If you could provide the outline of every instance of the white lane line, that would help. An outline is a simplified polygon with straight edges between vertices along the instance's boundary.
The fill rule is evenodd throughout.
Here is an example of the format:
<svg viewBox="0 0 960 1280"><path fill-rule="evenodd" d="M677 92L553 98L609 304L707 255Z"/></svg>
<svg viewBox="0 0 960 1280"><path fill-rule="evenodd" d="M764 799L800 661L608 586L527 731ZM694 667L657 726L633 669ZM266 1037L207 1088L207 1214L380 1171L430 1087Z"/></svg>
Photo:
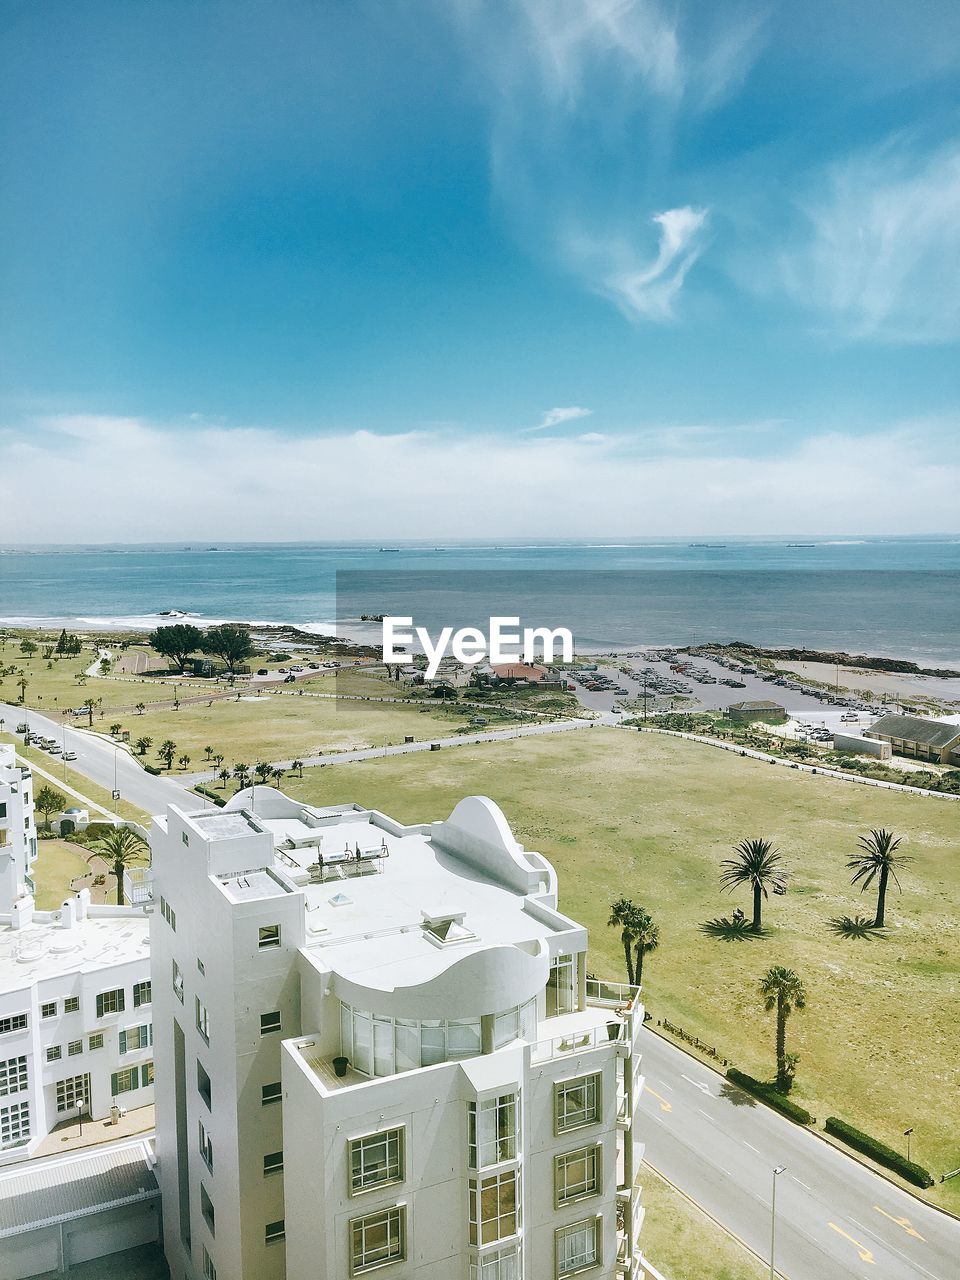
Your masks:
<svg viewBox="0 0 960 1280"><path fill-rule="evenodd" d="M712 1120L713 1118L709 1113L698 1107L697 1111L706 1118Z"/></svg>
<svg viewBox="0 0 960 1280"><path fill-rule="evenodd" d="M761 1153L758 1149L748 1142L744 1141L744 1145L757 1154L760 1155Z"/></svg>
<svg viewBox="0 0 960 1280"><path fill-rule="evenodd" d="M869 1227L850 1216L850 1221L861 1230L871 1236L883 1247L896 1254L911 1266L922 1272L933 1280L940 1279L916 1261L891 1244Z"/></svg>
<svg viewBox="0 0 960 1280"><path fill-rule="evenodd" d="M791 1175L793 1178L793 1180L810 1192L812 1189L809 1185L805 1183L801 1180Z"/></svg>

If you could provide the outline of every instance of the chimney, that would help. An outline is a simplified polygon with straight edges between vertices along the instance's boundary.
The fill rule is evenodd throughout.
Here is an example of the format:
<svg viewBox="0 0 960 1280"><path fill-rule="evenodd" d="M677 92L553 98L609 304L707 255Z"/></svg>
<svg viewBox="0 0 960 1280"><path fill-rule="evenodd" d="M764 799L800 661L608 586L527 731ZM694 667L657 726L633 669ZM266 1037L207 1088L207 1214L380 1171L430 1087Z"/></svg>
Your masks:
<svg viewBox="0 0 960 1280"><path fill-rule="evenodd" d="M32 923L34 914L34 898L27 893L13 903L11 913L11 927L16 930L23 929Z"/></svg>
<svg viewBox="0 0 960 1280"><path fill-rule="evenodd" d="M77 904L75 899L67 899L62 906L60 916L60 924L62 929L71 929L76 926L78 919L78 911Z"/></svg>
<svg viewBox="0 0 960 1280"><path fill-rule="evenodd" d="M84 888L77 893L75 900L77 909L77 921L83 921L88 918L91 897L90 888Z"/></svg>

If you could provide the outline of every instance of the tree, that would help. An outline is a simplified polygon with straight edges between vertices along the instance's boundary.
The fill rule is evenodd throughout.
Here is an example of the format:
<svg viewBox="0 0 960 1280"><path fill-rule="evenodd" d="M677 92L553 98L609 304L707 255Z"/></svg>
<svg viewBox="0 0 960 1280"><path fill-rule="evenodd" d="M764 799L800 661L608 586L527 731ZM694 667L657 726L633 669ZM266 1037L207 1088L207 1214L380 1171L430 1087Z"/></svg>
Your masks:
<svg viewBox="0 0 960 1280"><path fill-rule="evenodd" d="M136 710L138 715L143 715L145 711L146 707L143 702L136 703Z"/></svg>
<svg viewBox="0 0 960 1280"><path fill-rule="evenodd" d="M214 747L207 745L204 750L208 764L213 756L214 751Z"/></svg>
<svg viewBox="0 0 960 1280"><path fill-rule="evenodd" d="M260 761L254 765L254 774L258 781L265 783L271 775L271 768L270 764Z"/></svg>
<svg viewBox="0 0 960 1280"><path fill-rule="evenodd" d="M38 646L32 641L25 638L20 643L19 647L21 652L27 657L31 657L36 654Z"/></svg>
<svg viewBox="0 0 960 1280"><path fill-rule="evenodd" d="M84 700L82 706L86 711L88 715L88 727L92 728L93 712L96 705L96 700L91 697Z"/></svg>
<svg viewBox="0 0 960 1280"><path fill-rule="evenodd" d="M249 779L249 766L244 763L236 763L233 768L232 774L236 781L240 790L245 788Z"/></svg>
<svg viewBox="0 0 960 1280"><path fill-rule="evenodd" d="M280 782L284 776L284 770L278 766L274 766L270 772L270 774L279 790Z"/></svg>
<svg viewBox="0 0 960 1280"><path fill-rule="evenodd" d="M299 777L302 779L303 775L304 763L301 759L296 759L291 762L291 769L297 771Z"/></svg>
<svg viewBox="0 0 960 1280"><path fill-rule="evenodd" d="M225 767L219 770L218 776L221 782L221 789L225 789L225 788L231 777L231 771Z"/></svg>
<svg viewBox="0 0 960 1280"><path fill-rule="evenodd" d="M801 980L793 970L780 966L774 966L760 979L759 988L766 1012L776 1009L776 1033L777 1089L786 1094L791 1088L797 1059L795 1055L786 1055L786 1021L793 1009L802 1010L806 1003L806 993Z"/></svg>
<svg viewBox="0 0 960 1280"><path fill-rule="evenodd" d="M639 907L637 919L634 930L634 951L635 959L634 968L636 985L640 986L642 982L643 963L645 955L657 949L659 942L659 928L647 911L643 907Z"/></svg>
<svg viewBox="0 0 960 1280"><path fill-rule="evenodd" d="M721 889L730 891L744 884L749 885L753 892L753 918L751 927L754 932L761 932L762 899L768 897L770 887L777 893L786 892L786 875L782 862L782 856L766 838L742 839L734 850L736 857L723 860L720 878Z"/></svg>
<svg viewBox="0 0 960 1280"><path fill-rule="evenodd" d="M224 757L218 753L213 754L213 763L215 767L219 770L223 763Z"/></svg>
<svg viewBox="0 0 960 1280"><path fill-rule="evenodd" d="M182 769L186 769L191 760L191 755L184 753L178 757L178 762Z"/></svg>
<svg viewBox="0 0 960 1280"><path fill-rule="evenodd" d="M65 796L53 788L45 784L35 795L35 807L43 813L45 818L45 826L49 831L51 814L62 811L66 804Z"/></svg>
<svg viewBox="0 0 960 1280"><path fill-rule="evenodd" d="M94 851L88 858L88 862L97 857L108 863L110 871L116 878L117 884L117 906L124 906L123 878L125 870L131 866L140 865L147 861L148 849L146 841L136 832L126 827L114 828L95 842L92 847Z"/></svg>
<svg viewBox="0 0 960 1280"><path fill-rule="evenodd" d="M22 673L18 678L16 682L20 693L19 702L22 706L25 701L25 694L28 686L28 682L25 676Z"/></svg>
<svg viewBox="0 0 960 1280"><path fill-rule="evenodd" d="M201 649L203 644L203 632L198 628L190 624L175 624L161 627L152 632L149 637L150 644L157 653L174 661L180 673L184 672L191 654Z"/></svg>
<svg viewBox="0 0 960 1280"><path fill-rule="evenodd" d="M633 953L634 931L637 920L637 907L631 900L621 897L614 901L611 905L608 927L621 928L621 941L624 953L628 985L634 985L634 972Z"/></svg>
<svg viewBox="0 0 960 1280"><path fill-rule="evenodd" d="M861 883L861 893L868 888L876 877L878 881L878 893L876 913L873 928L884 928L885 900L889 880L891 876L898 891L902 891L897 874L898 869L914 860L897 852L903 838L894 836L892 832L881 828L859 838L860 852L847 860L847 868L854 871L852 884Z"/></svg>
<svg viewBox="0 0 960 1280"><path fill-rule="evenodd" d="M202 648L204 652L221 658L226 663L229 674L235 674L237 666L255 653L248 628L230 623L224 623L208 629L203 637Z"/></svg>
<svg viewBox="0 0 960 1280"><path fill-rule="evenodd" d="M153 740L150 736L142 736L136 740L135 747L139 755L143 756L152 744Z"/></svg>
<svg viewBox="0 0 960 1280"><path fill-rule="evenodd" d="M119 722L111 725L110 728L110 732L111 736L116 736L120 734L122 726Z"/></svg>
<svg viewBox="0 0 960 1280"><path fill-rule="evenodd" d="M168 770L172 769L172 765L176 752L176 744L169 739L164 741L158 749L158 757L166 763Z"/></svg>

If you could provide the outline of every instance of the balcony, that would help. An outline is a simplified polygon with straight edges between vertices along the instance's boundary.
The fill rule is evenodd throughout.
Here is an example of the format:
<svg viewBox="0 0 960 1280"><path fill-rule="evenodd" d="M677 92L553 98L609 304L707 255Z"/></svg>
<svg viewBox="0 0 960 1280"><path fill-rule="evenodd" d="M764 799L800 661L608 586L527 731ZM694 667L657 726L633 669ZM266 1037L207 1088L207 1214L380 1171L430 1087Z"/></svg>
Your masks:
<svg viewBox="0 0 960 1280"><path fill-rule="evenodd" d="M569 1054L615 1044L618 1056L629 1057L633 1040L632 1015L639 1007L639 988L618 983L588 978L586 985L586 1008L542 1021L538 1024L539 1039L531 1048L532 1062L551 1060Z"/></svg>

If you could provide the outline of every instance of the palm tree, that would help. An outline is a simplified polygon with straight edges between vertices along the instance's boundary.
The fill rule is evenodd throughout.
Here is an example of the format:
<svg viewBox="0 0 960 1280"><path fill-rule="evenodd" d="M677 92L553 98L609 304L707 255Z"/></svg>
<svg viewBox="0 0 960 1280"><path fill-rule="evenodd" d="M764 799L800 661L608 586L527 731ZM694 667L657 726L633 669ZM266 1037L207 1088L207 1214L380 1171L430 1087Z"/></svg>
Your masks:
<svg viewBox="0 0 960 1280"><path fill-rule="evenodd" d="M214 752L214 748L208 745L204 747L204 751L206 756L207 762L209 763L212 757Z"/></svg>
<svg viewBox="0 0 960 1280"><path fill-rule="evenodd" d="M659 944L659 928L644 907L638 907L637 912L637 918L634 930L635 972L635 982L637 986L641 985L644 958L646 954L655 950Z"/></svg>
<svg viewBox="0 0 960 1280"><path fill-rule="evenodd" d="M279 790L280 782L284 776L284 770L278 766L274 766L270 771L270 775L274 780L277 787Z"/></svg>
<svg viewBox="0 0 960 1280"><path fill-rule="evenodd" d="M634 974L633 947L638 908L630 899L620 897L611 904L608 926L621 928L621 940L624 952L628 984L634 986Z"/></svg>
<svg viewBox="0 0 960 1280"><path fill-rule="evenodd" d="M216 769L220 769L223 763L224 757L220 753L215 753L212 758L212 761Z"/></svg>
<svg viewBox="0 0 960 1280"><path fill-rule="evenodd" d="M754 932L761 932L762 899L768 897L770 888L779 893L786 892L786 875L782 863L782 855L774 849L770 841L760 838L742 839L734 850L736 857L723 860L720 878L721 889L730 891L746 883L753 889L753 918L751 927Z"/></svg>
<svg viewBox="0 0 960 1280"><path fill-rule="evenodd" d="M158 757L166 763L168 770L172 769L172 765L176 754L176 744L170 739L164 741L158 749Z"/></svg>
<svg viewBox="0 0 960 1280"><path fill-rule="evenodd" d="M143 715L145 711L146 707L143 702L138 702L135 708L138 715Z"/></svg>
<svg viewBox="0 0 960 1280"><path fill-rule="evenodd" d="M777 1089L785 1094L790 1091L797 1057L786 1054L786 1021L793 1009L802 1010L806 1003L806 994L802 981L793 970L780 966L774 966L760 979L759 988L767 1012L776 1009L777 1022L776 1031Z"/></svg>
<svg viewBox="0 0 960 1280"><path fill-rule="evenodd" d="M182 769L186 769L191 760L191 756L185 753L179 756L178 761Z"/></svg>
<svg viewBox="0 0 960 1280"><path fill-rule="evenodd" d="M152 738L148 736L142 736L136 740L135 747L138 753L143 756L152 744Z"/></svg>
<svg viewBox="0 0 960 1280"><path fill-rule="evenodd" d="M237 763L234 767L232 773L237 782L239 790L243 790L246 786L249 779L249 766L244 763Z"/></svg>
<svg viewBox="0 0 960 1280"><path fill-rule="evenodd" d="M218 776L222 784L221 789L225 789L225 788L231 777L231 770L224 768L219 771Z"/></svg>
<svg viewBox="0 0 960 1280"><path fill-rule="evenodd" d="M873 928L884 928L885 902L888 883L891 876L898 891L902 891L896 870L914 859L897 853L902 838L894 836L892 832L881 828L861 837L858 842L861 852L848 859L847 867L855 873L852 878L852 884L861 883L861 892L865 891L878 876L878 895L876 913Z"/></svg>
<svg viewBox="0 0 960 1280"><path fill-rule="evenodd" d="M303 775L304 762L300 759L296 759L291 762L291 769L297 771L299 777L302 779Z"/></svg>
<svg viewBox="0 0 960 1280"><path fill-rule="evenodd" d="M110 871L117 879L117 906L124 906L123 878L125 870L129 867L143 864L148 858L148 846L146 841L137 833L128 827L114 828L95 842L92 847L94 851L88 858L88 862L98 857L109 864Z"/></svg>
<svg viewBox="0 0 960 1280"><path fill-rule="evenodd" d="M265 783L271 775L271 765L262 761L258 761L254 767L254 774L261 783Z"/></svg>

